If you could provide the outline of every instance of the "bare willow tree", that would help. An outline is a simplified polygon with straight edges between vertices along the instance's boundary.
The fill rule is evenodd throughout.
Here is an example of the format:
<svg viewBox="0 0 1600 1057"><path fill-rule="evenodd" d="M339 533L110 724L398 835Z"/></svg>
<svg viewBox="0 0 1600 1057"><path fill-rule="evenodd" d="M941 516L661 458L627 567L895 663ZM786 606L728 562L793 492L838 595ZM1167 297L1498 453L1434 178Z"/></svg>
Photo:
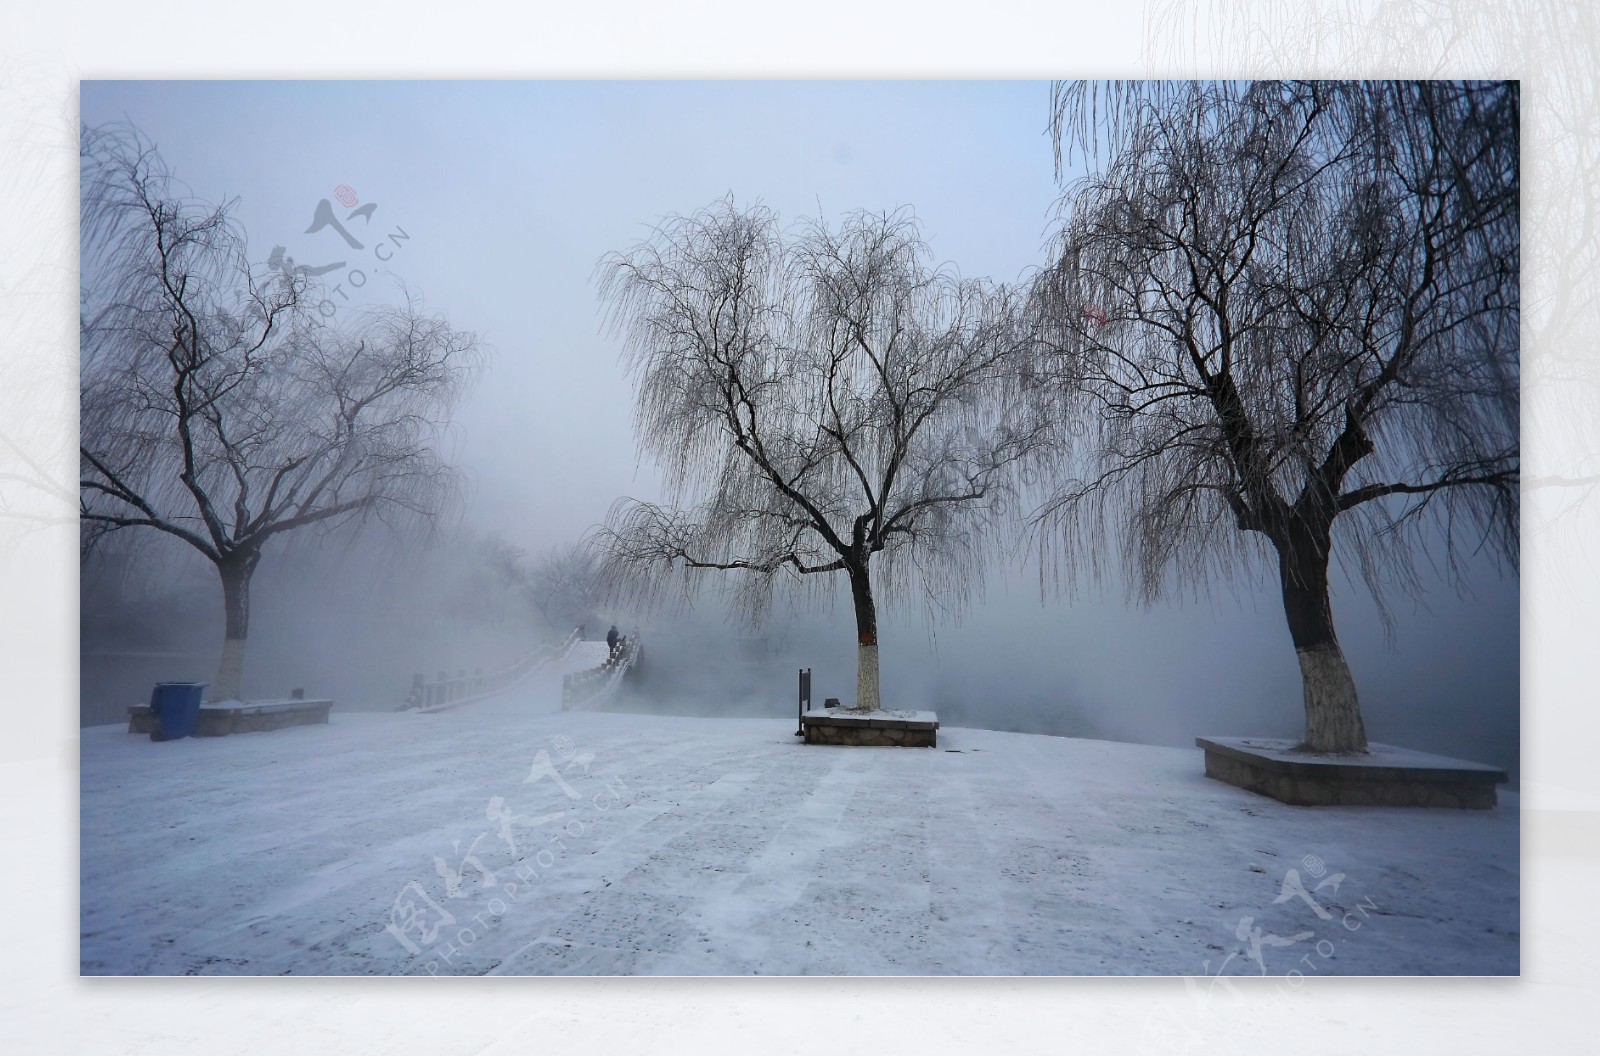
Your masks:
<svg viewBox="0 0 1600 1057"><path fill-rule="evenodd" d="M736 597L758 616L776 579L842 573L850 584L858 641L857 708L880 707L876 601L917 582L933 596L963 599L993 517L1006 514L1012 468L1039 451L1044 433L1025 402L1004 400L1016 357L1030 346L1021 292L933 267L916 221L906 213L851 215L838 230L810 221L786 237L773 213L760 206L740 210L728 199L690 215L668 218L647 241L601 262L600 290L625 338L638 388L636 427L642 449L656 457L665 470L669 505L620 500L599 537L608 578L627 574L652 595L678 570L685 586L702 570L740 570L744 577Z"/></svg>
<svg viewBox="0 0 1600 1057"><path fill-rule="evenodd" d="M310 309L317 297L306 280L254 265L228 202L217 206L181 196L159 154L132 129L84 130L82 150L82 248L83 270L80 515L88 547L103 533L133 528L155 530L195 548L218 569L224 601L224 647L212 699L238 697L249 625L251 581L267 545L288 533L378 517L394 522L435 516L456 494L459 476L437 455L438 438L478 356L475 338L421 312L415 301L370 311L348 329L324 327Z"/></svg>
<svg viewBox="0 0 1600 1057"><path fill-rule="evenodd" d="M1106 158L1071 189L1053 265L1038 277L1038 304L1054 328L1055 363L1071 389L1084 395L1100 430L1097 459L1045 511L1070 526L1115 525L1147 599L1173 578L1194 583L1272 558L1302 673L1308 750L1363 751L1367 744L1356 689L1335 633L1329 590L1329 564L1337 550L1383 603L1382 587L1418 588L1414 562L1442 537L1452 571L1461 548L1486 549L1515 566L1518 516L1518 95L1516 85L1432 82L1071 85L1057 91L1055 129L1069 150Z"/></svg>

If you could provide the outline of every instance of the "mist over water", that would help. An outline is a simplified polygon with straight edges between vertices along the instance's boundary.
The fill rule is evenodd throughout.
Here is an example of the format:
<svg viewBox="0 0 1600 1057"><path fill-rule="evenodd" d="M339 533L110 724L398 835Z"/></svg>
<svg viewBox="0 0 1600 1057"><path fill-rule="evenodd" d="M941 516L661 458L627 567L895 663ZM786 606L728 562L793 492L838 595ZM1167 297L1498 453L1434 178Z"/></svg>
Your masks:
<svg viewBox="0 0 1600 1057"><path fill-rule="evenodd" d="M936 710L943 725L1179 746L1205 734L1298 737L1304 728L1299 672L1276 592L1269 586L1148 607L1127 603L1118 584L1082 588L1075 598L1039 597L1037 575L1019 566L991 571L984 595L961 617L930 619L913 600L880 607L880 656L885 706ZM249 696L285 696L294 688L335 699L342 711L390 711L403 702L413 675L503 666L531 647L561 638L524 600L481 582L458 541L388 559L346 545L303 552L279 576L271 558L263 562L244 682ZM1358 687L1371 739L1496 764L1517 775L1519 753L1517 579L1484 575L1462 599L1442 581L1430 584L1422 605L1395 604L1396 637L1388 644L1372 600L1352 584L1335 584L1335 617ZM609 709L711 717L769 717L780 726L793 722L799 667L813 669L813 703L855 697L854 623L842 582L833 606L791 604L781 595L760 628L730 616L714 590L706 590L691 609L602 609L586 636L598 640L612 621L644 644L644 662ZM175 560L159 596L126 602L121 625L96 620L111 611L101 579L84 577L83 722L117 722L127 704L145 700L154 681L211 679L220 651L220 594L209 566Z"/></svg>
<svg viewBox="0 0 1600 1057"><path fill-rule="evenodd" d="M553 635L509 585L493 583L473 561L469 542L458 538L396 552L393 541L373 532L362 538L274 552L264 558L252 592L251 627L242 689L246 698L280 698L300 688L310 697L332 697L341 711L391 711L405 701L414 676L501 668ZM222 600L216 574L207 563L170 544L132 560L157 564L160 574L118 587L92 558L83 581L81 604L81 698L83 724L124 721L126 705L146 701L155 681L210 681L215 677L222 646Z"/></svg>
<svg viewBox="0 0 1600 1057"><path fill-rule="evenodd" d="M988 595L960 619L930 621L913 609L880 609L880 659L885 707L934 709L943 725L1185 747L1207 734L1297 738L1304 732L1301 677L1276 590L1266 585L1203 599L1144 607L1124 602L1119 585L1083 591L1076 600L1040 597L1025 568L992 577ZM1335 613L1372 740L1491 763L1507 769L1516 785L1519 761L1517 579L1484 577L1465 601L1442 579L1431 583L1420 604L1396 603L1394 640L1387 641L1376 607L1363 588L1335 585ZM781 723L795 712L798 668L813 668L813 704L833 696L848 704L854 699L854 631L847 598L828 611L782 615L760 631L719 619L712 604L663 620L639 618L647 660L639 678L613 706L617 710L705 716L770 716Z"/></svg>

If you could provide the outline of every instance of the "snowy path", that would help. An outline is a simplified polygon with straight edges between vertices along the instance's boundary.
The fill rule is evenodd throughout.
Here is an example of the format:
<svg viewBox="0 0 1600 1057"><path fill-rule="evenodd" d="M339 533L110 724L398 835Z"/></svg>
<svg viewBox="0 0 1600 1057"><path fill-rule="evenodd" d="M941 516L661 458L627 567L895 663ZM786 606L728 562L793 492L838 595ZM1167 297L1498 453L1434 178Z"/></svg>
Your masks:
<svg viewBox="0 0 1600 1057"><path fill-rule="evenodd" d="M957 729L941 730L939 750L859 749L799 745L789 720L701 719L555 711L545 677L507 696L438 715L334 714L332 725L157 745L109 726L81 732L81 970L89 974L1149 974L1387 974L1515 974L1519 964L1518 810L1514 793L1492 812L1291 808L1203 778L1200 751Z"/></svg>
<svg viewBox="0 0 1600 1057"><path fill-rule="evenodd" d="M594 641L582 640L575 643L564 659L561 667L564 672L573 673L598 667L606 662L610 655L610 649L604 641Z"/></svg>
<svg viewBox="0 0 1600 1057"><path fill-rule="evenodd" d="M465 722L472 722L479 716L528 716L560 712L563 673L567 670L558 659L531 673L523 683L506 691L463 704L456 710Z"/></svg>

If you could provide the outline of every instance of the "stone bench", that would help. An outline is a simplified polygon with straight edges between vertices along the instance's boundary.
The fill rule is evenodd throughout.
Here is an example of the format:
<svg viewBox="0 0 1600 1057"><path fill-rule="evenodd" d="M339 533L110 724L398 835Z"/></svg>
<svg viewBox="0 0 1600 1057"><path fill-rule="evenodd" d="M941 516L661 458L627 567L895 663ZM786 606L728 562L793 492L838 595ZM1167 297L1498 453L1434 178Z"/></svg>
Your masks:
<svg viewBox="0 0 1600 1057"><path fill-rule="evenodd" d="M868 746L936 747L939 724L936 713L929 711L897 710L879 710L860 712L850 709L825 707L804 712L800 718L805 744Z"/></svg>
<svg viewBox="0 0 1600 1057"><path fill-rule="evenodd" d="M1507 772L1496 767L1373 743L1366 754L1346 756L1292 752L1293 743L1285 739L1200 738L1195 743L1204 750L1207 776L1294 805L1429 807L1488 809L1497 805L1496 785L1508 781Z"/></svg>
<svg viewBox="0 0 1600 1057"><path fill-rule="evenodd" d="M301 725L327 724L333 703L332 699L285 699L251 702L204 703L200 706L194 736L223 736L236 733L265 731ZM146 734L159 730L159 721L148 705L133 705L128 707L129 733Z"/></svg>

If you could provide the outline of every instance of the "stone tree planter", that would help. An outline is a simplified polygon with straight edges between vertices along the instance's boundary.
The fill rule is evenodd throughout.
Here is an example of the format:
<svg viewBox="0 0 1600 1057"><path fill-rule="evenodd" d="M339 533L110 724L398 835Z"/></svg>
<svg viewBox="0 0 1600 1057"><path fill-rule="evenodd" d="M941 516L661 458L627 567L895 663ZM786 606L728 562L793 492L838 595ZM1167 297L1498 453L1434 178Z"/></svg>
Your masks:
<svg viewBox="0 0 1600 1057"><path fill-rule="evenodd" d="M801 713L800 722L806 744L896 747L936 747L939 723L936 713L929 711L897 710L860 710L826 707Z"/></svg>
<svg viewBox="0 0 1600 1057"><path fill-rule="evenodd" d="M200 706L194 736L203 737L265 731L300 725L327 724L333 703L332 699L285 699L268 701L204 703ZM159 722L148 705L129 706L129 733L147 734L159 728Z"/></svg>
<svg viewBox="0 0 1600 1057"><path fill-rule="evenodd" d="M1489 809L1497 806L1496 784L1508 781L1507 772L1495 767L1373 743L1365 754L1317 754L1294 750L1294 743L1286 739L1198 738L1195 743L1205 751L1206 775L1289 804Z"/></svg>

